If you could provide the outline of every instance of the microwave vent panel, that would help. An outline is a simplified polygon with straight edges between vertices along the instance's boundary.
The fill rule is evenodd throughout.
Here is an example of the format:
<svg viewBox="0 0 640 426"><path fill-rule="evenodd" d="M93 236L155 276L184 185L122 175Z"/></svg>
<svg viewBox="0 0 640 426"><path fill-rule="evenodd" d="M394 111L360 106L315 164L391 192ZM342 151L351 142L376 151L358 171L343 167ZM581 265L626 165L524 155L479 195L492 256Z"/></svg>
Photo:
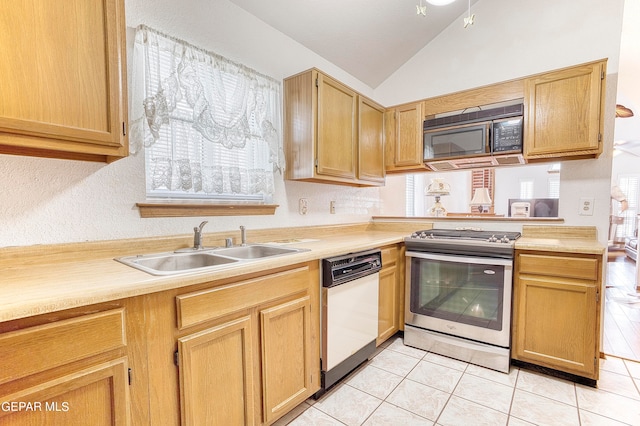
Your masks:
<svg viewBox="0 0 640 426"><path fill-rule="evenodd" d="M485 160L483 161L465 162L458 164L458 168L461 169L484 168L496 166L494 162L490 160Z"/></svg>
<svg viewBox="0 0 640 426"><path fill-rule="evenodd" d="M525 163L524 159L522 155L512 155L510 156L498 156L494 157L498 165L516 165L523 164Z"/></svg>
<svg viewBox="0 0 640 426"><path fill-rule="evenodd" d="M433 171L446 171L455 170L458 168L457 167L449 162L445 161L441 161L443 162L435 162L427 163L426 165Z"/></svg>

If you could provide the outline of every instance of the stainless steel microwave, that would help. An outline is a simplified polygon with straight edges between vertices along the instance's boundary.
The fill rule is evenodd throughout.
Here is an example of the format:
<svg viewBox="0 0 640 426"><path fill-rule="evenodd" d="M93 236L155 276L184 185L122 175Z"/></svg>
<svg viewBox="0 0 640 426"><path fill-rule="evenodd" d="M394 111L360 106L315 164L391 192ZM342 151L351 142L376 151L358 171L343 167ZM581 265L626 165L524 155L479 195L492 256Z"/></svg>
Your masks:
<svg viewBox="0 0 640 426"><path fill-rule="evenodd" d="M474 120L468 116L477 117L477 113L461 116L454 116L448 120L436 119L425 121L424 130L424 161L437 159L517 153L522 153L523 135L523 117L521 112L516 109L511 112L503 112L504 108L500 108L498 113L493 110L486 111Z"/></svg>

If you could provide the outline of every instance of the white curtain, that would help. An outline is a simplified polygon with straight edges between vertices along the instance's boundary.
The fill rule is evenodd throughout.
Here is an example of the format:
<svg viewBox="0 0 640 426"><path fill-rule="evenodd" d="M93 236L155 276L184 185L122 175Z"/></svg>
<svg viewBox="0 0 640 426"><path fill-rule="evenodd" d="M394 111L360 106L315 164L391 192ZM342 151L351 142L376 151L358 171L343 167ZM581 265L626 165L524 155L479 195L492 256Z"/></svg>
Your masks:
<svg viewBox="0 0 640 426"><path fill-rule="evenodd" d="M139 26L136 31L133 65L130 142L132 153L144 148L148 196L235 199L264 199L273 196L275 171L282 172L284 165L281 131L281 86L279 82L247 67L164 34L145 26Z"/></svg>

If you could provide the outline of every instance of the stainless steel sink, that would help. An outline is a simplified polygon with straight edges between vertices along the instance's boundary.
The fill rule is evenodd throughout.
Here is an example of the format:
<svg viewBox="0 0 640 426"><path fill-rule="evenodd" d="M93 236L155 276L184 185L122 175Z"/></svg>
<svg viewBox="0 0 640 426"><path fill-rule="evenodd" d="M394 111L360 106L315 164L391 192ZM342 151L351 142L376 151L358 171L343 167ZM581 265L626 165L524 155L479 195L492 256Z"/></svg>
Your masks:
<svg viewBox="0 0 640 426"><path fill-rule="evenodd" d="M255 244L252 245L240 246L215 250L215 253L234 258L243 259L257 259L304 251L306 250L301 249L289 248L274 246Z"/></svg>
<svg viewBox="0 0 640 426"><path fill-rule="evenodd" d="M195 252L193 253L165 253L133 256L118 258L116 260L127 265L141 270L154 275L169 275L225 265L227 265L240 261L236 259L205 252Z"/></svg>
<svg viewBox="0 0 640 426"><path fill-rule="evenodd" d="M117 258L115 260L153 275L170 275L195 271L210 270L240 262L247 262L268 257L290 254L309 250L257 244L251 245L187 252L182 251L132 256Z"/></svg>

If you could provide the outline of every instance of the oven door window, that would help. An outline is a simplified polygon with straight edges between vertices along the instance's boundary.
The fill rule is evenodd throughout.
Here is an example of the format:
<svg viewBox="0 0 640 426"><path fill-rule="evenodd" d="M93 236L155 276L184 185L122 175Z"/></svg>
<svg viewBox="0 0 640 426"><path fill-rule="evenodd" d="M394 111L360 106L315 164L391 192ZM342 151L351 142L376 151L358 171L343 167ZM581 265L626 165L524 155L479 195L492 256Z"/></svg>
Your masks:
<svg viewBox="0 0 640 426"><path fill-rule="evenodd" d="M505 266L499 265L466 263L462 261L450 261L415 258L411 259L411 282L410 311L416 314L494 330L502 330L503 316L503 303L505 279Z"/></svg>

